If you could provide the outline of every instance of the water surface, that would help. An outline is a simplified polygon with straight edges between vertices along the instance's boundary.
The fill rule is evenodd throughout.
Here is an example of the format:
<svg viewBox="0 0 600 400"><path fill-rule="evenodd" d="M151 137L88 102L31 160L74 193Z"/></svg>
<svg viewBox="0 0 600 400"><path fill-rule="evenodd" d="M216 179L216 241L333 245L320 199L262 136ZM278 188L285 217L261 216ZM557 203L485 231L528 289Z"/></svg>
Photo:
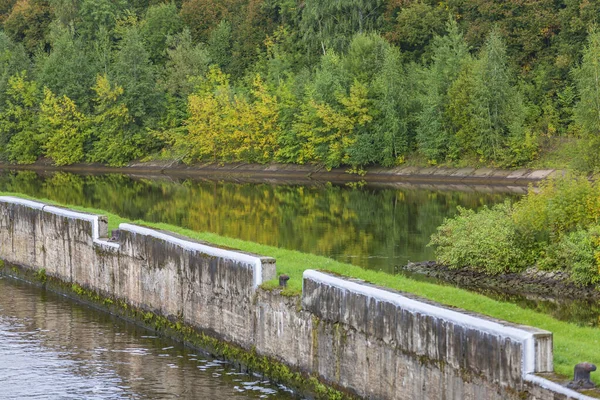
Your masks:
<svg viewBox="0 0 600 400"><path fill-rule="evenodd" d="M203 399L217 400L236 399L293 399L292 395L283 388L258 377L240 373L228 364L184 347L178 343L153 336L149 331L104 313L89 308L58 295L9 278L0 278L0 398L5 399Z"/></svg>
<svg viewBox="0 0 600 400"><path fill-rule="evenodd" d="M278 182L253 182L176 179L135 178L117 174L92 176L78 175L62 172L43 175L30 171L4 172L0 177L0 191L18 192L63 203L104 209L128 218L167 223L199 231L206 231L269 245L321 255L367 268L382 270L392 273L409 261L421 261L434 259L433 250L427 246L431 236L444 219L455 215L459 206L474 209L519 197L505 188L482 188L487 191L478 191L466 186L461 189L407 186L398 188L354 187L318 182L307 184L282 184Z"/></svg>

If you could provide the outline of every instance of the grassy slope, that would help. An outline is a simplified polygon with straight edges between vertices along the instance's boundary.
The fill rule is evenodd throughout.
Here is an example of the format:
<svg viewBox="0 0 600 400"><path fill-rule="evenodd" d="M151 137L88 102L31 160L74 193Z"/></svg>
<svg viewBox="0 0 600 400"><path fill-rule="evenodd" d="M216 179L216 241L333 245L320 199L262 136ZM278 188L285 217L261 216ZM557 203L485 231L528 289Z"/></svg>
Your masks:
<svg viewBox="0 0 600 400"><path fill-rule="evenodd" d="M289 287L286 291L290 294L300 293L302 284L302 272L306 269L317 269L331 271L338 274L359 278L386 287L418 295L446 305L480 313L496 318L524 325L534 326L554 333L554 357L555 371L561 375L572 376L574 364L585 361L600 365L600 329L596 328L580 327L574 324L559 321L547 315L524 309L510 303L499 302L483 296L452 287L439 286L381 272L366 270L359 267L339 262L323 257L225 237L210 233L201 233L162 223L150 223L143 221L131 221L114 214L100 210L68 205L73 209L106 215L109 219L109 230L117 228L120 223L131 222L177 233L191 238L276 258L278 273L290 275ZM0 195L10 195L31 198L20 194L0 192ZM264 284L268 287L278 285L275 281ZM591 376L596 383L600 383L600 377ZM33 199L49 203L57 203L44 199Z"/></svg>

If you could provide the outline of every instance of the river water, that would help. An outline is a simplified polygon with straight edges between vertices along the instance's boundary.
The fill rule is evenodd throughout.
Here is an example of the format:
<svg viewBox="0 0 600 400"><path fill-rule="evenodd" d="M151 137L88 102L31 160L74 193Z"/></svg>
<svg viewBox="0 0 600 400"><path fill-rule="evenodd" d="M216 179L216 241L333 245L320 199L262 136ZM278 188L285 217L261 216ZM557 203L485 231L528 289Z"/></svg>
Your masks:
<svg viewBox="0 0 600 400"><path fill-rule="evenodd" d="M507 187L484 187L477 190L464 185L458 191L456 187L380 187L366 186L357 188L321 182L308 183L221 181L201 179L134 178L117 174L93 176L58 173L43 175L30 171L6 172L0 175L0 190L27 194L37 198L45 198L64 203L103 209L128 218L167 223L199 231L206 231L269 245L321 255L364 267L393 273L408 262L434 259L433 249L427 247L430 237L445 218L455 215L459 206L474 209L519 197ZM515 189L522 193L525 189Z"/></svg>
<svg viewBox="0 0 600 400"><path fill-rule="evenodd" d="M283 388L255 376L240 373L224 362L213 359L174 342L156 337L144 329L109 315L76 303L63 297L8 278L0 278L0 399L198 399L213 400L240 399L294 399L292 395Z"/></svg>

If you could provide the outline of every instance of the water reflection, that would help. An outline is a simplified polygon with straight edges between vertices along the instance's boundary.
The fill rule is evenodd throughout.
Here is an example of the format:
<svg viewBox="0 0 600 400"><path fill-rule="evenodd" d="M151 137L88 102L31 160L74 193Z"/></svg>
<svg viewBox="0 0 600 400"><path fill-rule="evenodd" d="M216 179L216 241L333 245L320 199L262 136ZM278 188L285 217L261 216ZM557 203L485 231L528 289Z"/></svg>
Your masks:
<svg viewBox="0 0 600 400"><path fill-rule="evenodd" d="M431 235L446 217L454 216L458 206L475 209L485 205L491 205L519 195L511 192L497 192L491 187L485 192L455 190L454 185L435 190L429 184L425 189L412 186L351 188L344 185L317 182L310 185L214 181L210 180L133 178L123 175L86 176L60 172L43 176L31 171L5 172L0 176L0 191L12 191L66 203L104 209L129 218L168 223L199 231L208 231L223 235L326 256L368 268L394 272L395 268L410 261L421 261L433 258L432 248L426 247Z"/></svg>
<svg viewBox="0 0 600 400"><path fill-rule="evenodd" d="M196 353L179 344L150 335L146 330L72 302L62 297L7 278L0 278L0 383L0 398L5 399L39 398L82 399L212 399L216 400L269 398L276 399L294 399L289 392L265 380L238 372L228 364Z"/></svg>

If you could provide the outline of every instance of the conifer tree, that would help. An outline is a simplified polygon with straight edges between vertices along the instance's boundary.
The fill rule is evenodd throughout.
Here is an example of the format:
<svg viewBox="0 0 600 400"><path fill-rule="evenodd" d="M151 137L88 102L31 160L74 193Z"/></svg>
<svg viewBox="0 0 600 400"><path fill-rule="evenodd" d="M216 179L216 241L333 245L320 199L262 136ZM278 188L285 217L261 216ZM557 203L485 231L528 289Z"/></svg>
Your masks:
<svg viewBox="0 0 600 400"><path fill-rule="evenodd" d="M574 108L575 120L581 127L585 135L589 137L600 135L600 33L595 25L590 31L584 52L582 62L579 68L574 69L573 74L579 95L579 101Z"/></svg>
<svg viewBox="0 0 600 400"><path fill-rule="evenodd" d="M164 98L157 86L157 72L155 66L151 63L149 53L146 49L137 26L133 26L126 28L112 67L112 80L119 86L123 88L123 99L132 118L138 126L152 126L156 119L163 109Z"/></svg>
<svg viewBox="0 0 600 400"><path fill-rule="evenodd" d="M450 19L447 24L448 35L444 36L436 36L433 41L432 65L424 70L423 79L422 109L418 115L418 123L416 135L419 149L429 160L442 161L448 154L451 148L454 134L445 114L447 106L449 102L448 91L453 82L457 79L460 72L464 65L469 62L470 58L468 47L454 19Z"/></svg>
<svg viewBox="0 0 600 400"><path fill-rule="evenodd" d="M598 155L600 148L600 33L595 25L590 30L581 65L573 70L573 75L579 96L579 100L574 108L574 119L577 125L581 128L585 141L585 149L583 153L585 165L580 167L591 170L597 168L600 164L600 156Z"/></svg>
<svg viewBox="0 0 600 400"><path fill-rule="evenodd" d="M306 0L304 4L300 26L304 41L311 52L324 54L329 50L340 52L344 51L355 33L363 33L376 31L381 25L383 21L382 17L385 3L383 0Z"/></svg>

